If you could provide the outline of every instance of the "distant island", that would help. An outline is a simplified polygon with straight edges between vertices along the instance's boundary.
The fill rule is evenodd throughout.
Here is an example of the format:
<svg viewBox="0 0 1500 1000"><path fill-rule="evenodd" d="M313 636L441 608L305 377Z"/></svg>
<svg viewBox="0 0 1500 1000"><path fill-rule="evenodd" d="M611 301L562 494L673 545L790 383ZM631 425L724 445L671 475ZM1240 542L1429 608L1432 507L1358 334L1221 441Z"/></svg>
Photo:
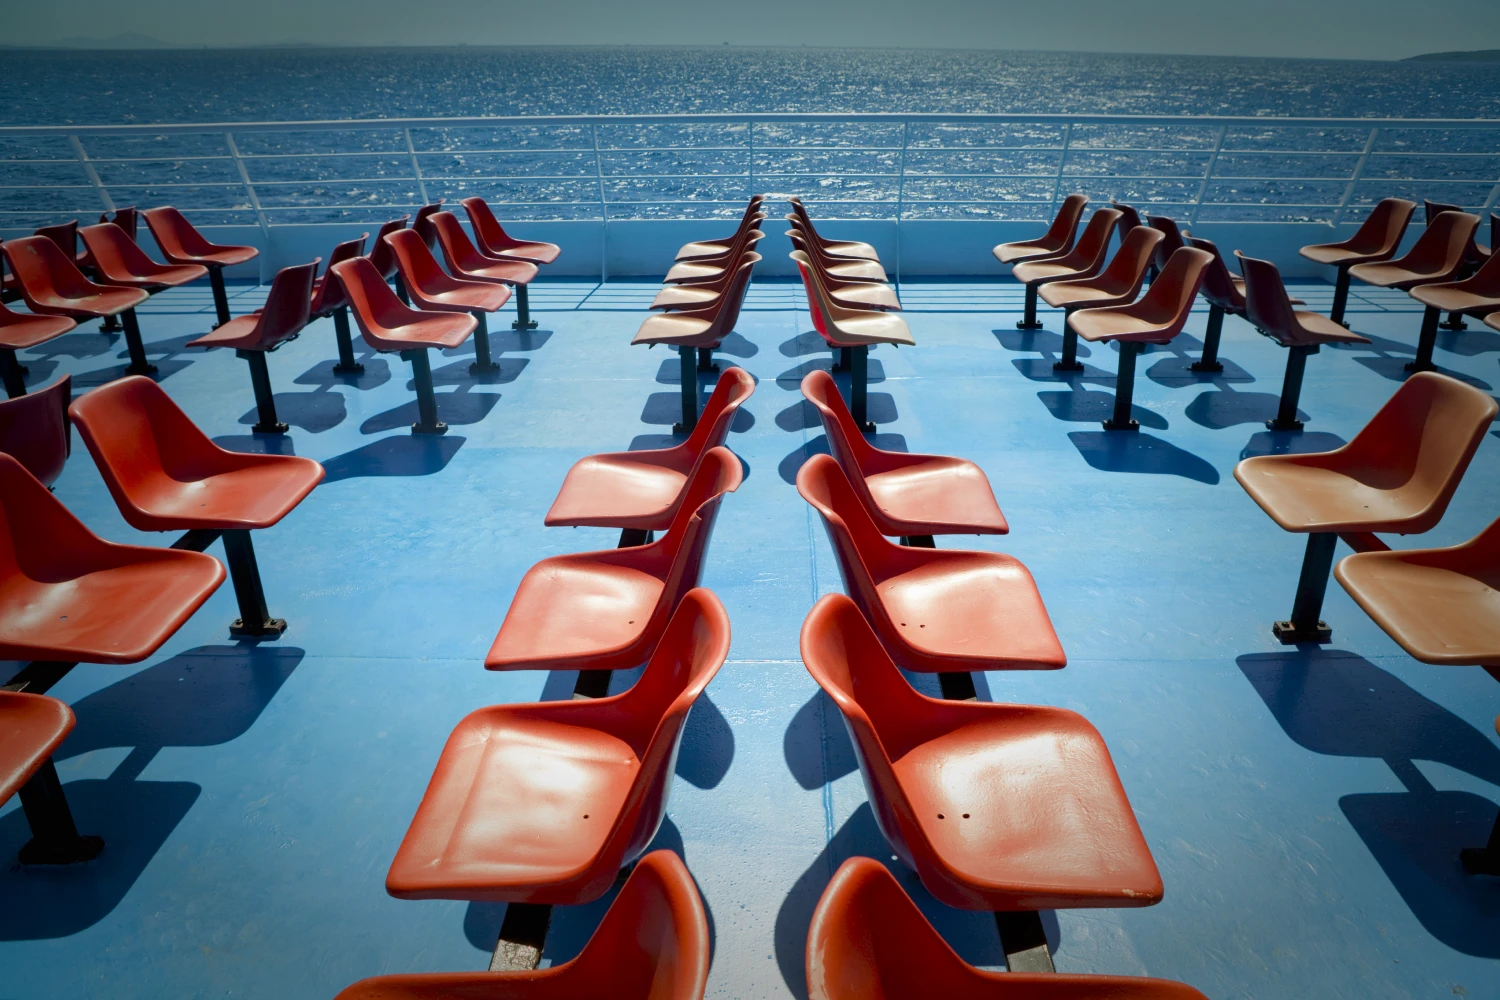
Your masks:
<svg viewBox="0 0 1500 1000"><path fill-rule="evenodd" d="M1500 62L1500 48L1489 50L1457 51L1431 53L1410 57L1401 61L1479 62Z"/></svg>

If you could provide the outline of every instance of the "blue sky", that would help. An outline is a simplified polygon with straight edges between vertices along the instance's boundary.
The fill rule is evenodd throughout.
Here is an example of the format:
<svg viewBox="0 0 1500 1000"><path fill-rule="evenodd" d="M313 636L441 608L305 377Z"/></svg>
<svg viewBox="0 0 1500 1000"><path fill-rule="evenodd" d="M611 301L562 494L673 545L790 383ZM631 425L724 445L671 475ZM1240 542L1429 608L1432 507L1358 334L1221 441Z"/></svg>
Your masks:
<svg viewBox="0 0 1500 1000"><path fill-rule="evenodd" d="M62 39L136 32L181 45L233 45L279 43L394 44L657 44L836 45L1031 49L1385 59L1453 49L1500 48L1500 19L1495 0L1432 0L1416 8L1390 0L1150 0L1132 3L1119 0L987 0L779 0L691 5L663 0L359 0L229 0L51 0L47 4L0 0L0 17L9 43L44 44Z"/></svg>

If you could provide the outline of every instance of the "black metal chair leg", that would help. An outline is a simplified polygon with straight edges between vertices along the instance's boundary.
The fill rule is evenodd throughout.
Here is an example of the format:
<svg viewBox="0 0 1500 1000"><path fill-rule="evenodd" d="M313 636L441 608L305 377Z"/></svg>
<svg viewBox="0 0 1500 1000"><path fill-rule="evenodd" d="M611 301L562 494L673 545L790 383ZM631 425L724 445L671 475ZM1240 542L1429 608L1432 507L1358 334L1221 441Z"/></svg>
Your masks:
<svg viewBox="0 0 1500 1000"><path fill-rule="evenodd" d="M697 352L697 371L707 373L718 373L721 367L713 359L713 348L699 348Z"/></svg>
<svg viewBox="0 0 1500 1000"><path fill-rule="evenodd" d="M1460 853L1461 863L1466 871L1470 874L1500 875L1500 816L1497 816L1486 846L1482 848L1465 848Z"/></svg>
<svg viewBox="0 0 1500 1000"><path fill-rule="evenodd" d="M271 388L265 352L236 349L236 356L247 361L250 367L252 383L257 407L258 421L251 429L257 433L285 433L289 428L287 423L278 421L275 407L274 396Z"/></svg>
<svg viewBox="0 0 1500 1000"><path fill-rule="evenodd" d="M1423 319L1415 359L1404 366L1405 370L1412 372L1428 371L1435 370L1432 359L1441 311L1434 307L1428 305L1424 311Z"/></svg>
<svg viewBox="0 0 1500 1000"><path fill-rule="evenodd" d="M1225 366L1217 359L1222 333L1222 329L1225 312L1219 305L1210 304L1210 310L1206 326L1203 351L1200 360L1191 364L1189 369L1196 372L1221 373Z"/></svg>
<svg viewBox="0 0 1500 1000"><path fill-rule="evenodd" d="M1055 969L1038 911L1004 911L995 913L994 917L1009 971L1013 973L1020 972L1054 973Z"/></svg>
<svg viewBox="0 0 1500 1000"><path fill-rule="evenodd" d="M552 907L546 904L512 902L508 904L489 967L491 972L536 970L541 958L550 922Z"/></svg>
<svg viewBox="0 0 1500 1000"><path fill-rule="evenodd" d="M833 359L830 371L834 373L849 371L852 365L850 348L840 348L836 347L832 349Z"/></svg>
<svg viewBox="0 0 1500 1000"><path fill-rule="evenodd" d="M417 348L400 352L400 356L411 363L413 370L413 381L417 397L419 420L410 426L413 434L431 434L438 435L446 432L448 425L439 419L428 354L426 348Z"/></svg>
<svg viewBox="0 0 1500 1000"><path fill-rule="evenodd" d="M1136 363L1136 358L1144 349L1144 344L1137 342L1121 342L1113 414L1111 418L1102 422L1104 430L1127 431L1139 431L1139 422L1131 417Z"/></svg>
<svg viewBox="0 0 1500 1000"><path fill-rule="evenodd" d="M1301 431L1305 424L1297 418L1299 399L1304 377L1307 356L1319 352L1319 346L1293 346L1288 348L1288 357L1276 419L1266 421L1266 426L1273 431Z"/></svg>
<svg viewBox="0 0 1500 1000"><path fill-rule="evenodd" d="M221 326L229 322L231 317L227 298L227 294L221 266L215 265L209 265L208 269L217 319L215 327Z"/></svg>
<svg viewBox="0 0 1500 1000"><path fill-rule="evenodd" d="M1036 318L1037 299L1039 284L1029 283L1025 285L1024 298L1024 308L1023 319L1016 323L1016 328L1023 330L1033 330L1042 328L1042 324Z"/></svg>
<svg viewBox="0 0 1500 1000"><path fill-rule="evenodd" d="M1274 622L1272 632L1284 644L1331 642L1331 628L1319 618L1338 539L1337 533L1309 533L1309 535L1290 620Z"/></svg>
<svg viewBox="0 0 1500 1000"><path fill-rule="evenodd" d="M1333 302L1330 317L1332 321L1348 328L1349 324L1344 320L1350 285L1349 265L1338 266Z"/></svg>
<svg viewBox="0 0 1500 1000"><path fill-rule="evenodd" d="M492 360L488 336L487 315L483 310L477 310L472 313L479 321L473 336L475 348L476 360L469 367L470 373L476 375L497 374L501 367Z"/></svg>
<svg viewBox="0 0 1500 1000"><path fill-rule="evenodd" d="M851 414L857 426L864 432L874 432L876 428L874 423L867 418L868 384L868 358L869 346L861 345L849 349L851 353L851 401L850 406Z"/></svg>
<svg viewBox="0 0 1500 1000"><path fill-rule="evenodd" d="M396 294L403 304L410 306L410 298L404 282L400 274L393 275L392 281Z"/></svg>
<svg viewBox="0 0 1500 1000"><path fill-rule="evenodd" d="M682 420L672 426L673 433L691 433L696 425L698 414L698 383L696 365L696 348L688 346L679 347Z"/></svg>
<svg viewBox="0 0 1500 1000"><path fill-rule="evenodd" d="M538 328L538 323L530 318L528 285L523 283L515 286L515 294L517 313L517 318L512 325L512 329L519 331L525 331Z"/></svg>
<svg viewBox="0 0 1500 1000"><path fill-rule="evenodd" d="M272 618L267 611L262 582L248 529L229 529L221 533L229 569L241 615L230 627L230 635L238 637L276 638L283 634L287 626L285 620Z"/></svg>
<svg viewBox="0 0 1500 1000"><path fill-rule="evenodd" d="M99 854L104 845L101 837L79 835L53 762L50 757L19 791L24 812L33 834L32 838L20 849L18 857L23 865L64 865L89 861Z"/></svg>
<svg viewBox="0 0 1500 1000"><path fill-rule="evenodd" d="M1062 371L1080 372L1084 370L1084 366L1077 360L1078 338L1065 317L1062 353L1061 359L1053 364L1053 370ZM1072 313L1071 308L1065 315L1070 317Z"/></svg>
<svg viewBox="0 0 1500 1000"><path fill-rule="evenodd" d="M0 349L0 373L8 398L17 398L26 394L26 387L24 379L24 370L17 360L13 349Z"/></svg>
<svg viewBox="0 0 1500 1000"><path fill-rule="evenodd" d="M1450 331L1463 331L1468 329L1462 312L1450 312L1447 320L1440 324L1442 329Z"/></svg>
<svg viewBox="0 0 1500 1000"><path fill-rule="evenodd" d="M128 353L131 360L126 369L129 374L148 375L158 371L157 366L147 361L135 311L132 307L119 314L123 322Z"/></svg>
<svg viewBox="0 0 1500 1000"><path fill-rule="evenodd" d="M347 307L341 307L334 312L333 316L339 359L333 368L333 373L341 375L359 375L365 373L365 366L357 361L354 355Z"/></svg>

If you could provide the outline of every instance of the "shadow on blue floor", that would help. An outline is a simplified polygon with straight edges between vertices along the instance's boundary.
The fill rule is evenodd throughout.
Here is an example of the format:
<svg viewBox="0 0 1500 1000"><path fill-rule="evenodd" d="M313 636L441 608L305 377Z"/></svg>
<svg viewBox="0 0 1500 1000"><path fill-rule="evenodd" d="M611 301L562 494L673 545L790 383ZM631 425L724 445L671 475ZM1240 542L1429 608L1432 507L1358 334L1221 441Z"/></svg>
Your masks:
<svg viewBox="0 0 1500 1000"><path fill-rule="evenodd" d="M824 357L806 361L776 376L776 383L784 389L797 390L805 376L815 370L828 371L832 363L830 355ZM886 380L883 365L879 359L872 357L868 359L867 382L872 384ZM847 386L848 377L846 373L836 373L835 377L839 382L842 390Z"/></svg>
<svg viewBox="0 0 1500 1000"><path fill-rule="evenodd" d="M1173 475L1215 486L1221 480L1218 471L1207 461L1164 440L1142 432L1106 431L1089 432L1073 431L1067 435L1089 466L1101 471Z"/></svg>
<svg viewBox="0 0 1500 1000"><path fill-rule="evenodd" d="M794 485L798 471L809 458L816 454L830 454L828 441L826 435L821 434L816 437L808 440L781 460L778 467L778 472L781 478L790 485ZM904 435L892 433L865 434L865 439L873 446L883 450L904 453L909 451Z"/></svg>
<svg viewBox="0 0 1500 1000"><path fill-rule="evenodd" d="M1405 381L1412 373L1405 369L1406 359L1393 357L1376 356L1372 357L1357 357L1356 361L1382 377L1399 382ZM1488 382L1473 376L1451 369L1435 365L1433 370L1488 392L1493 388Z"/></svg>
<svg viewBox="0 0 1500 1000"><path fill-rule="evenodd" d="M789 432L822 428L822 422L817 409L812 403L805 399L800 399L777 414L775 421L778 427ZM893 396L887 393L868 393L866 401L866 416L872 422L878 424L894 422L900 417ZM841 390L847 396L847 386L840 386Z"/></svg>
<svg viewBox="0 0 1500 1000"><path fill-rule="evenodd" d="M334 386L347 386L361 390L375 389L389 381L392 376L390 363L383 357L362 357L361 362L365 368L364 374L349 375L336 373L332 370L338 362L334 360L324 360L295 378L293 384L317 386L321 388L330 388Z"/></svg>
<svg viewBox="0 0 1500 1000"><path fill-rule="evenodd" d="M796 713L783 734L783 751L788 768L801 787L810 791L858 770L857 758L841 713L820 688Z"/></svg>
<svg viewBox="0 0 1500 1000"><path fill-rule="evenodd" d="M339 425L347 416L346 402L342 393L332 391L330 385L320 390L300 393L273 393L277 419L311 433L323 433ZM237 420L241 425L253 425L259 422L258 410L253 407Z"/></svg>
<svg viewBox="0 0 1500 1000"><path fill-rule="evenodd" d="M1319 754L1384 760L1407 789L1404 793L1354 794L1340 799L1341 809L1416 917L1429 932L1455 950L1484 957L1500 957L1500 881L1464 874L1458 858L1460 848L1483 846L1495 819L1496 806L1482 797L1464 792L1438 792L1412 761L1425 760L1451 767L1493 784L1500 784L1500 748L1472 725L1360 656L1335 649L1243 655L1236 662L1285 732L1302 747Z"/></svg>
<svg viewBox="0 0 1500 1000"><path fill-rule="evenodd" d="M727 355L738 358L750 358L759 353L759 347L736 331L731 331L721 342L715 353Z"/></svg>
<svg viewBox="0 0 1500 1000"><path fill-rule="evenodd" d="M1225 385L1214 391L1203 391L1187 405L1184 412L1193 422L1210 429L1219 430L1247 423L1263 423L1277 416L1280 400L1278 394L1234 391ZM1297 418L1304 421L1312 418L1298 408Z"/></svg>
<svg viewBox="0 0 1500 1000"><path fill-rule="evenodd" d="M1115 400L1115 394L1089 390L1085 388L1075 388L1071 391L1044 391L1036 393L1038 397L1054 417L1063 421L1097 423L1112 416ZM1155 412L1133 405L1130 413L1142 426L1157 429L1165 429L1169 426L1167 420Z"/></svg>
<svg viewBox="0 0 1500 1000"><path fill-rule="evenodd" d="M1487 328L1482 322L1471 317L1467 319L1468 327L1467 331L1447 331L1440 329L1435 342L1438 349L1465 357L1473 357L1483 353L1500 352L1500 335Z"/></svg>
<svg viewBox="0 0 1500 1000"><path fill-rule="evenodd" d="M451 426L481 423L502 397L498 393L468 392L465 386L453 391L434 394L439 419ZM360 425L361 434L377 434L400 428L408 428L419 419L418 401L414 398L406 403L368 418Z"/></svg>
<svg viewBox="0 0 1500 1000"><path fill-rule="evenodd" d="M492 385L503 384L515 381L523 372L530 362L529 358L515 358L495 357L492 353L492 359L499 369L494 373L477 375L470 372L469 366L472 362L462 360L432 369L433 385ZM408 391L415 391L414 380L408 379L406 385Z"/></svg>
<svg viewBox="0 0 1500 1000"><path fill-rule="evenodd" d="M1219 357L1224 371L1217 373L1192 371L1190 365L1199 359L1190 355L1163 359L1152 365L1144 374L1154 382L1167 387L1178 387L1209 383L1250 383L1256 381L1251 374L1227 358Z"/></svg>
<svg viewBox="0 0 1500 1000"><path fill-rule="evenodd" d="M1321 432L1271 431L1267 430L1253 434L1240 454L1241 459L1268 454L1302 454L1335 450L1348 442L1333 433Z"/></svg>
<svg viewBox="0 0 1500 1000"><path fill-rule="evenodd" d="M825 340L815 331L807 331L785 341L778 345L778 349L782 355L793 358L820 354L831 358L831 349Z"/></svg>
<svg viewBox="0 0 1500 1000"><path fill-rule="evenodd" d="M710 789L718 786L728 772L734 757L735 743L733 732L726 719L708 695L704 693L694 704L684 725L681 745L675 771L676 775L700 789Z"/></svg>
<svg viewBox="0 0 1500 1000"><path fill-rule="evenodd" d="M553 331L540 329L524 331L506 328L499 330L492 330L489 334L492 356L507 352L527 352L537 350L544 346L553 335ZM474 350L471 341L457 348L446 350L442 353L449 356L461 353L473 354Z"/></svg>
<svg viewBox="0 0 1500 1000"><path fill-rule="evenodd" d="M111 334L71 332L27 350L27 358L36 357L46 359L61 356L83 359L95 357L109 353L117 342L123 344L123 334ZM25 363L30 364L30 360L22 359Z"/></svg>
<svg viewBox="0 0 1500 1000"><path fill-rule="evenodd" d="M352 478L376 476L425 476L441 472L467 439L451 434L441 436L396 434L370 443L323 462L325 473L324 484Z"/></svg>
<svg viewBox="0 0 1500 1000"><path fill-rule="evenodd" d="M122 364L78 373L73 376L73 384L76 389L97 387L125 377L129 374L127 366ZM158 370L148 377L159 383L191 366L193 361L160 360L155 363Z"/></svg>
<svg viewBox="0 0 1500 1000"><path fill-rule="evenodd" d="M991 331L1004 349L1016 352L1032 352L1044 354L1049 362L1061 356L1064 340L1063 332L1044 329L1036 330L996 329ZM1091 347L1085 342L1080 342L1077 349L1077 358L1087 358L1092 356Z"/></svg>
<svg viewBox="0 0 1500 1000"><path fill-rule="evenodd" d="M1054 360L1048 356L1040 359L1025 358L1013 359L1012 364L1022 375L1033 381L1061 383L1076 385L1088 382L1113 388L1116 382L1116 374L1086 363L1082 372L1062 372L1053 368Z"/></svg>

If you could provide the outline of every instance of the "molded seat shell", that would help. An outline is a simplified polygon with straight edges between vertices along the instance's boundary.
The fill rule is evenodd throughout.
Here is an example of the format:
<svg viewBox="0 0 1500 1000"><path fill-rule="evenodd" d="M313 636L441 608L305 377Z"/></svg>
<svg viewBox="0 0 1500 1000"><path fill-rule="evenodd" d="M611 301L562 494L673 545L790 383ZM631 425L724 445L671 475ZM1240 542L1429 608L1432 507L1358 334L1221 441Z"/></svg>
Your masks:
<svg viewBox="0 0 1500 1000"><path fill-rule="evenodd" d="M916 692L901 674L852 600L832 593L818 601L801 631L801 654L808 671L839 708L848 727L877 824L896 854L917 872L928 891L946 905L973 910L1021 910L1152 905L1162 899L1163 884L1101 735L1080 714L1061 708L933 699Z"/></svg>
<svg viewBox="0 0 1500 1000"><path fill-rule="evenodd" d="M883 535L900 536L952 534L1007 534L1009 526L997 503L986 475L976 464L959 458L888 451L873 447L858 430L831 374L817 369L802 379L801 392L818 410L832 453Z"/></svg>
<svg viewBox="0 0 1500 1000"><path fill-rule="evenodd" d="M522 579L484 664L491 670L631 669L646 660L683 595L696 585L722 494L739 488L743 469L734 454L721 446L707 451L689 480L683 498L663 538L645 545L553 557L537 562Z"/></svg>
<svg viewBox="0 0 1500 1000"><path fill-rule="evenodd" d="M847 477L831 455L815 455L802 465L796 478L798 491L824 518L848 592L869 619L902 667L916 672L952 672L1015 669L1054 669L1066 666L1066 658L1029 570L1013 557L997 553L899 546L885 539Z"/></svg>
<svg viewBox="0 0 1500 1000"><path fill-rule="evenodd" d="M992 249L993 256L1002 263L1018 263L1067 253L1071 248L1082 213L1088 201L1087 196L1075 193L1067 196L1060 206L1057 214L1045 234L1038 239L1000 244Z"/></svg>
<svg viewBox="0 0 1500 1000"><path fill-rule="evenodd" d="M537 265L524 260L484 255L471 241L454 215L449 212L439 212L432 216L430 221L437 235L437 240L450 271L463 278L512 285L528 285L538 274Z"/></svg>
<svg viewBox="0 0 1500 1000"><path fill-rule="evenodd" d="M386 237L397 259L401 276L414 305L424 310L454 312L493 312L501 309L513 294L507 286L486 281L459 279L450 276L443 270L422 238L414 228L396 231Z"/></svg>
<svg viewBox="0 0 1500 1000"><path fill-rule="evenodd" d="M1475 538L1453 547L1357 553L1342 560L1335 568L1335 577L1367 614L1413 658L1428 664L1500 666L1500 558L1500 521L1493 522Z"/></svg>
<svg viewBox="0 0 1500 1000"><path fill-rule="evenodd" d="M1278 270L1271 262L1248 257L1236 250L1245 278L1244 300L1246 317L1260 332L1286 348L1328 344L1370 343L1369 339L1348 329L1319 313L1294 309Z"/></svg>
<svg viewBox="0 0 1500 1000"><path fill-rule="evenodd" d="M1195 989L1174 981L1133 977L988 971L966 964L940 936L886 868L867 857L851 857L843 863L828 884L813 915L808 934L805 966L810 1000L868 1000L874 998L942 997L946 1000L1208 1000Z"/></svg>
<svg viewBox="0 0 1500 1000"><path fill-rule="evenodd" d="M66 255L49 239L33 236L6 241L0 248L19 284L24 301L33 313L83 320L113 315L138 305L150 296L144 289L106 286L94 283L84 276L70 257Z"/></svg>
<svg viewBox="0 0 1500 1000"><path fill-rule="evenodd" d="M86 249L79 251L77 235L79 227L76 219L64 223L41 227L35 230L33 235L50 241L71 261L80 268L88 265L88 253Z"/></svg>
<svg viewBox="0 0 1500 1000"><path fill-rule="evenodd" d="M765 196L756 194L751 197L734 233L729 237L715 240L695 241L684 244L677 252L674 258L677 261L716 256L726 252L740 234L749 229L756 228L756 224L765 218L765 213L760 211Z"/></svg>
<svg viewBox="0 0 1500 1000"><path fill-rule="evenodd" d="M68 705L56 699L35 694L0 691L0 805L9 800L41 767L75 727L75 717Z"/></svg>
<svg viewBox="0 0 1500 1000"><path fill-rule="evenodd" d="M339 309L348 306L342 284L331 277L334 267L344 261L360 257L363 253L364 241L369 237L367 231L357 238L341 242L335 246L328 259L328 264L323 274L314 281L310 300L309 317L320 318L331 315Z"/></svg>
<svg viewBox="0 0 1500 1000"><path fill-rule="evenodd" d="M1388 532L1411 534L1427 531L1437 524L1499 407L1491 395L1433 371L1413 374L1348 444L1329 452L1250 457L1237 464L1234 475L1249 495L1283 529L1292 532Z"/></svg>
<svg viewBox="0 0 1500 1000"><path fill-rule="evenodd" d="M1124 305L1134 302L1144 282L1156 248L1165 237L1160 231L1142 224L1130 230L1123 239L1119 250L1099 274L1088 278L1059 280L1042 284L1039 289L1040 298L1055 308L1067 309Z"/></svg>
<svg viewBox="0 0 1500 1000"><path fill-rule="evenodd" d="M747 293L754 265L761 259L759 254L751 252L743 255L729 283L717 298L704 306L650 315L641 325L632 340L632 344L663 345L679 347L715 348L737 325L744 298Z"/></svg>
<svg viewBox="0 0 1500 1000"><path fill-rule="evenodd" d="M735 288L737 279L749 276L743 272L746 266L761 263L761 255L747 249L742 255L737 267L725 270L717 279L700 284L665 285L656 295L649 308L670 311L700 311L717 308L725 294ZM742 298L749 285L739 289Z"/></svg>
<svg viewBox="0 0 1500 1000"><path fill-rule="evenodd" d="M788 200L793 209L792 215L786 219L810 235L817 248L827 256L858 260L879 261L878 254L872 244L856 241L844 241L826 240L818 232L800 197L792 196Z"/></svg>
<svg viewBox="0 0 1500 1000"><path fill-rule="evenodd" d="M798 262L799 268L810 265L818 268L823 286L834 303L847 308L868 310L873 309L900 311L901 306L895 290L885 283L860 279L854 280L838 278L831 274L825 266L827 262L809 249L809 244L799 229L788 230L787 235L796 249L802 252L807 259L807 263Z"/></svg>
<svg viewBox="0 0 1500 1000"><path fill-rule="evenodd" d="M1356 264L1348 270L1351 276L1367 283L1381 287L1408 289L1419 285L1451 281L1464 264L1468 247L1479 224L1478 216L1460 212L1442 212L1431 222L1406 255L1398 259L1376 263Z"/></svg>
<svg viewBox="0 0 1500 1000"><path fill-rule="evenodd" d="M1387 198L1378 203L1353 235L1344 241L1302 247L1299 252L1304 257L1324 265L1343 266L1389 260L1396 253L1416 207L1414 202L1396 198Z"/></svg>
<svg viewBox="0 0 1500 1000"><path fill-rule="evenodd" d="M642 856L587 944L574 959L542 970L391 975L365 979L343 990L335 1000L572 1000L609 997L621 1000L701 1000L706 989L711 947L706 912L691 875L676 854L663 849Z"/></svg>
<svg viewBox="0 0 1500 1000"><path fill-rule="evenodd" d="M886 343L912 346L915 341L905 320L900 316L884 311L847 308L834 303L822 282L820 270L812 266L809 258L801 250L794 250L790 256L797 263L805 285L817 330L832 347L855 347Z"/></svg>
<svg viewBox="0 0 1500 1000"><path fill-rule="evenodd" d="M404 215L386 222L378 231L369 252L366 256L384 280L389 280L398 274L398 265L395 255L386 239L391 234L405 228L410 216ZM330 261L329 270L333 270L335 262Z"/></svg>
<svg viewBox="0 0 1500 1000"><path fill-rule="evenodd" d="M153 380L140 376L129 376L91 391L74 402L69 412L124 518L131 526L144 531L262 529L274 525L301 502L325 476L321 464L304 457L230 452L212 442Z"/></svg>
<svg viewBox="0 0 1500 1000"><path fill-rule="evenodd" d="M731 270L739 266L746 250L754 248L764 237L764 233L758 229L752 229L741 235L726 253L720 257L692 260L674 263L663 279L664 284L713 284L721 280L726 269Z"/></svg>
<svg viewBox="0 0 1500 1000"><path fill-rule="evenodd" d="M571 467L544 521L547 526L589 526L657 531L668 529L685 494L686 485L703 456L711 449L723 444L739 406L756 390L753 377L741 367L728 367L721 375L689 439L671 448L599 454L583 458Z"/></svg>
<svg viewBox="0 0 1500 1000"><path fill-rule="evenodd" d="M1183 246L1173 254L1141 299L1128 305L1078 309L1069 315L1068 323L1079 336L1090 342L1113 341L1167 343L1181 332L1185 325L1205 272L1213 258L1205 251Z"/></svg>
<svg viewBox="0 0 1500 1000"><path fill-rule="evenodd" d="M439 198L436 202L425 205L419 208L412 221L411 229L422 241L429 250L434 249L436 245L437 233L432 221L432 217L442 211L446 198Z"/></svg>
<svg viewBox="0 0 1500 1000"><path fill-rule="evenodd" d="M545 242L516 240L507 234L484 200L479 197L468 197L460 202L468 214L478 245L486 254L523 260L540 265L551 263L557 259L561 251L557 245Z"/></svg>
<svg viewBox="0 0 1500 1000"><path fill-rule="evenodd" d="M313 284L322 258L315 258L311 263L283 268L274 278L264 307L252 313L233 318L205 335L188 342L187 347L222 347L248 351L271 351L300 334L310 320Z"/></svg>
<svg viewBox="0 0 1500 1000"><path fill-rule="evenodd" d="M1443 311L1481 316L1500 309L1500 259L1491 256L1471 277L1455 282L1420 285L1409 290L1412 298L1426 305Z"/></svg>
<svg viewBox="0 0 1500 1000"><path fill-rule="evenodd" d="M594 900L611 886L619 869L644 852L664 818L683 727L690 708L726 659L730 642L729 619L712 592L695 588L684 595L638 681L626 692L605 698L489 706L470 714L454 730L389 872L386 890L401 899L439 898L574 905Z"/></svg>
<svg viewBox="0 0 1500 1000"><path fill-rule="evenodd" d="M140 214L145 220L160 250L170 264L185 265L230 266L248 261L258 256L258 249L248 246L211 244L176 208L165 206L144 210Z"/></svg>
<svg viewBox="0 0 1500 1000"><path fill-rule="evenodd" d="M470 313L432 312L413 309L401 302L392 290L371 257L361 257L334 265L329 270L342 285L352 313L366 343L377 352L390 352L428 348L455 348L465 342L477 327L478 320Z"/></svg>
<svg viewBox="0 0 1500 1000"><path fill-rule="evenodd" d="M64 375L46 388L17 398L0 401L0 452L10 455L45 486L51 486L61 474L71 450L71 437L68 410L71 399L71 376Z"/></svg>
<svg viewBox="0 0 1500 1000"><path fill-rule="evenodd" d="M154 291L183 285L207 276L207 268L197 264L177 265L162 265L151 259L125 231L113 222L80 228L79 234L88 250L91 264L101 284L145 289Z"/></svg>
<svg viewBox="0 0 1500 1000"><path fill-rule="evenodd" d="M12 457L0 454L0 529L10 536L0 555L0 659L132 664L154 653L203 603L226 577L219 561L202 553L113 544L95 536Z"/></svg>
<svg viewBox="0 0 1500 1000"><path fill-rule="evenodd" d="M1104 267L1113 233L1122 214L1115 208L1101 208L1096 211L1073 247L1067 254L1039 260L1025 261L1016 264L1011 274L1025 285L1039 285L1047 282L1088 278L1098 274Z"/></svg>
<svg viewBox="0 0 1500 1000"><path fill-rule="evenodd" d="M42 315L16 312L0 304L0 349L23 350L38 346L75 329L78 323L70 317L63 315Z"/></svg>

